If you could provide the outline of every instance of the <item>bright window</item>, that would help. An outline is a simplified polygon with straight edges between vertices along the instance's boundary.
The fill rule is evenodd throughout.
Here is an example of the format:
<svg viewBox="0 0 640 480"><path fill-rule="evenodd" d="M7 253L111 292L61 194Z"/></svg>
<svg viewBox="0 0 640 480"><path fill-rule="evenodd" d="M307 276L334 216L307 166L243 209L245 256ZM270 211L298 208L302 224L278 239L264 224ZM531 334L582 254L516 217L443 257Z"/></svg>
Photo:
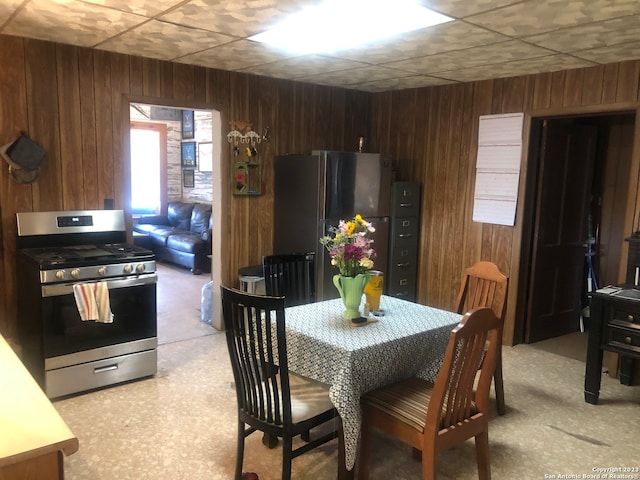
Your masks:
<svg viewBox="0 0 640 480"><path fill-rule="evenodd" d="M162 134L161 129L156 127L163 127L163 125L151 124L140 124L136 122L132 122L130 133L131 157L131 207L134 215L157 214L161 212L162 199L161 195L162 141Z"/></svg>

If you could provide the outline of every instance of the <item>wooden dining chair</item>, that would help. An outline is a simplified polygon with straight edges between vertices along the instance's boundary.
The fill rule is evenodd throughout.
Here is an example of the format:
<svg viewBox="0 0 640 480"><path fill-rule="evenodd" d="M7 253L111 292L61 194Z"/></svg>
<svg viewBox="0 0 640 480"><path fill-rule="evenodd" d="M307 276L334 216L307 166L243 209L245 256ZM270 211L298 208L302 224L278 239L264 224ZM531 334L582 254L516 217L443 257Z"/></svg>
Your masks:
<svg viewBox="0 0 640 480"><path fill-rule="evenodd" d="M241 480L245 438L256 431L260 431L271 436L282 438L283 448L282 479L290 480L292 459L337 437L339 428L331 428L329 432L294 449L292 439L308 432L313 428L335 420L338 416L337 412L329 398L329 389L327 385L296 375L288 370L285 330L285 298L250 294L221 285L222 311L228 350L235 383L238 416L237 451L235 479Z"/></svg>
<svg viewBox="0 0 640 480"><path fill-rule="evenodd" d="M456 304L456 312L462 314L476 307L490 307L501 322L500 339L502 339L502 326L504 318L508 287L508 277L501 273L498 267L494 263L486 261L480 261L465 270L462 278L461 285ZM497 411L499 415L504 415L506 411L503 380L501 346L498 353L494 375L494 385Z"/></svg>
<svg viewBox="0 0 640 480"><path fill-rule="evenodd" d="M265 285L265 293L270 296L285 296L286 307L315 302L315 252L296 254L269 255L263 257L263 273Z"/></svg>
<svg viewBox="0 0 640 480"><path fill-rule="evenodd" d="M438 453L474 437L475 441L479 480L490 480L490 468L488 434L488 406L491 381L499 346L500 321L490 308L480 308L467 313L451 333L442 365L434 384L419 378L412 378L367 393L361 400L363 411L359 470L359 480L369 479L369 459L373 429L378 429L401 440L421 452L423 480L436 478L436 458ZM480 365L480 374L476 384L477 371Z"/></svg>

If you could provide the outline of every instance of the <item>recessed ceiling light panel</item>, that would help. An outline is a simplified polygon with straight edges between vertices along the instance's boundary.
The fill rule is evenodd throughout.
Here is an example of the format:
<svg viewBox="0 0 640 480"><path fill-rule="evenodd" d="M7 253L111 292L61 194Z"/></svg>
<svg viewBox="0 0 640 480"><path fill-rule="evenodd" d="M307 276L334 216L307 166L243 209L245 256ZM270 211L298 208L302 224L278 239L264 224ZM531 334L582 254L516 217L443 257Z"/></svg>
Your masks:
<svg viewBox="0 0 640 480"><path fill-rule="evenodd" d="M319 5L314 5L288 17L271 29L248 38L288 52L299 54L328 53L351 48L402 33L424 28L453 20L449 17L432 11L409 0L329 0Z"/></svg>

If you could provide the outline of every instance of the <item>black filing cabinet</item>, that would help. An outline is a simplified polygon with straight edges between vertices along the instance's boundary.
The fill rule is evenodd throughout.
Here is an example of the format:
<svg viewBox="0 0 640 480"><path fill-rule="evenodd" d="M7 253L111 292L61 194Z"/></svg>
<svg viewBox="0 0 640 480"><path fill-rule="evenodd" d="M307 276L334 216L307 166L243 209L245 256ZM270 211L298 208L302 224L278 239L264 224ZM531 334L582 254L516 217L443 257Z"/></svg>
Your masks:
<svg viewBox="0 0 640 480"><path fill-rule="evenodd" d="M392 198L390 227L389 258L388 271L386 275L386 294L392 296L412 301L416 300L417 268L420 228L420 208L421 186L418 182L394 182L392 186Z"/></svg>

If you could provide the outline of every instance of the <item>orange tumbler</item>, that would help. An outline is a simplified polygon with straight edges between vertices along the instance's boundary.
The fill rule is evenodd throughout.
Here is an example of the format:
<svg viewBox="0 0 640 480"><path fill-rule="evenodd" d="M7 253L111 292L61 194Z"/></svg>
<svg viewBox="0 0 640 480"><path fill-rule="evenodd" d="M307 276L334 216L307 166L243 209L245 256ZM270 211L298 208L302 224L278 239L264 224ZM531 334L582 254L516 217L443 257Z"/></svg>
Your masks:
<svg viewBox="0 0 640 480"><path fill-rule="evenodd" d="M369 281L366 285L364 291L367 303L368 303L370 311L380 311L380 301L383 290L384 276L383 271L373 270L369 272L370 277Z"/></svg>

